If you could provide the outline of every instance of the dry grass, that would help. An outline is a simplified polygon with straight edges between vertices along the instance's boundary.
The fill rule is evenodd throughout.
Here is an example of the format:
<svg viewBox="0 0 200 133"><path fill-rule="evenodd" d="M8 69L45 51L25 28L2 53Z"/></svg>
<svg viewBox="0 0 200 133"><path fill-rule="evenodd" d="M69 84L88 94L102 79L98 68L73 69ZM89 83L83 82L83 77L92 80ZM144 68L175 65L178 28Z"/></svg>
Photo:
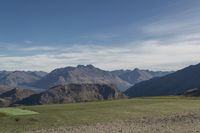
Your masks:
<svg viewBox="0 0 200 133"><path fill-rule="evenodd" d="M126 133L195 133L200 132L200 112L199 114L195 113L181 113L173 115L164 117L156 118L147 118L135 119L123 120L119 120L109 123L98 123L93 125L89 125L70 127L62 127L42 130L29 132L30 133L121 133L119 132Z"/></svg>
<svg viewBox="0 0 200 133"><path fill-rule="evenodd" d="M2 117L6 116L6 114L1 112L0 113L0 117Z"/></svg>
<svg viewBox="0 0 200 133"><path fill-rule="evenodd" d="M141 132L144 130L151 130L152 126L159 130L166 130L159 124L164 124L169 130L179 129L173 126L177 125L181 129L186 127L185 120L180 120L184 122L175 121L173 124L173 120L167 120L168 116L175 114L181 115L182 112L193 112L200 113L200 99L196 98L172 97L149 97L147 98L128 99L122 100L118 100L99 102L78 103L70 104L62 104L50 105L34 106L18 107L24 110L28 110L40 113L39 114L33 115L19 115L15 116L11 115L10 116L0 117L0 133L21 133L29 131L39 131L46 132L51 133L57 132L94 132L111 132L109 131L117 132L118 130L124 132L135 131L139 130ZM188 119L196 122L196 123L189 123L187 124L193 126L196 128L197 119L190 119L190 117L185 117ZM142 121L136 121L142 119L146 116L145 121L150 121L150 123L146 123L145 127L143 127ZM163 119L161 118L166 118L167 123L158 121Z"/></svg>

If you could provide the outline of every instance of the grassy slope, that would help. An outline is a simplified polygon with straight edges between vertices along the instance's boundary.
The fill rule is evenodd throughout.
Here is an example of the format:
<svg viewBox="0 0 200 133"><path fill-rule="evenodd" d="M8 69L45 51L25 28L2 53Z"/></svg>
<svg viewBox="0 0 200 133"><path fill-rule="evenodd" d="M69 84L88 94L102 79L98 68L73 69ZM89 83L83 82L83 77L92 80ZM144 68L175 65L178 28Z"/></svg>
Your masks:
<svg viewBox="0 0 200 133"><path fill-rule="evenodd" d="M118 119L124 119L142 117L159 117L163 115L168 115L173 113L182 112L192 111L196 112L200 112L200 99L194 99L178 97L158 97L156 98L150 97L146 98L134 99L119 100L100 102L80 103L74 104L52 105L35 106L25 107L21 107L21 108L34 111L41 113L37 115L17 116L9 116L0 117L0 131L14 132L20 132L28 130L37 130L35 129L54 127L66 125L70 126L80 124L88 124L100 122L105 122L112 121Z"/></svg>

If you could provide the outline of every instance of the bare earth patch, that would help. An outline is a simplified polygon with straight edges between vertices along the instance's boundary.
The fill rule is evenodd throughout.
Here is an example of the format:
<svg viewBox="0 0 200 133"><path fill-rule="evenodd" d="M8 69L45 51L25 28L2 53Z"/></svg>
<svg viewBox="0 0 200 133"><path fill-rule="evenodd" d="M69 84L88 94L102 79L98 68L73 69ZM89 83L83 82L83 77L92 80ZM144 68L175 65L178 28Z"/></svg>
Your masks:
<svg viewBox="0 0 200 133"><path fill-rule="evenodd" d="M53 129L47 129L36 131L32 131L28 133L121 133L119 132L126 133L196 133L200 132L200 113L178 113L180 114L169 115L171 116L166 116L158 118L142 118L138 119L120 120L109 123L98 123L94 125L86 125L70 127L66 126L67 127L61 127Z"/></svg>

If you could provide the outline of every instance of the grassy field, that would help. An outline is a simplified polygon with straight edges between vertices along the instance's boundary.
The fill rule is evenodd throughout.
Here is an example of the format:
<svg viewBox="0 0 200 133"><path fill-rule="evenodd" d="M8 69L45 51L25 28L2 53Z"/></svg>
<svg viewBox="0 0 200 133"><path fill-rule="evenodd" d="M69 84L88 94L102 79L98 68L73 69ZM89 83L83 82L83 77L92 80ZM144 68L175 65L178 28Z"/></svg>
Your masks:
<svg viewBox="0 0 200 133"><path fill-rule="evenodd" d="M200 99L196 98L171 97L170 97L147 97L145 98L129 99L98 102L79 103L71 104L49 105L35 106L19 107L20 109L34 111L40 114L20 115L11 115L8 113L0 112L0 131L4 133L5 132L13 132L11 133L17 132L21 133L22 132L32 130L37 130L43 128L50 128L62 126L73 126L85 124L93 124L99 122L106 122L118 120L133 119L144 117L160 117L170 115L175 113L184 112L200 112Z"/></svg>

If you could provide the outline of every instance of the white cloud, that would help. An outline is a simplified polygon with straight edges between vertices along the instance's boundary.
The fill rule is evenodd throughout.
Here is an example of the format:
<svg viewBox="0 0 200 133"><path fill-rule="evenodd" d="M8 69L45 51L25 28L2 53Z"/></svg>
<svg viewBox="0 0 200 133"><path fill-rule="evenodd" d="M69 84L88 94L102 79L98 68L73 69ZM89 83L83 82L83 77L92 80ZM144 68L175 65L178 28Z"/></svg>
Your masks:
<svg viewBox="0 0 200 133"><path fill-rule="evenodd" d="M73 66L80 64L92 64L103 69L130 69L137 67L145 69L162 70L176 70L192 64L200 63L200 9L192 9L181 13L170 16L166 16L146 25L141 28L144 36L152 35L152 39L146 40L137 41L115 46L114 44L106 46L107 45L101 46L93 44L89 45L72 45L65 47L59 45L52 47L43 46L31 47L16 47L3 48L3 50L14 51L16 52L16 55L4 54L1 53L0 59L0 63L1 69L12 70L41 70L50 71L58 67ZM102 39L109 39L118 36L118 34L114 34L109 36L102 34L94 37ZM17 55L17 53L23 53L27 52L32 54L30 55L23 54L23 56ZM160 38L159 36L164 36L164 38Z"/></svg>
<svg viewBox="0 0 200 133"><path fill-rule="evenodd" d="M200 39L194 44L194 43L187 40L181 41L176 41L168 40L170 41L154 40L146 40L148 41L135 42L124 45L120 47L113 46L107 47L109 46L84 45L80 45L72 46L67 48L59 47L61 48L51 48L55 50L54 53L45 52L42 54L37 54L30 56L1 56L0 61L1 69L14 70L41 70L50 71L57 67L74 66L78 64L92 64L98 67L109 70L114 69L129 68L133 68L137 67L146 69L161 70L176 70L191 64L200 62L200 45L197 45L196 43L200 43ZM37 50L34 48L29 48L29 50ZM183 40L180 35L179 40ZM188 36L189 40L192 38ZM44 47L38 48L36 49L41 49Z"/></svg>

